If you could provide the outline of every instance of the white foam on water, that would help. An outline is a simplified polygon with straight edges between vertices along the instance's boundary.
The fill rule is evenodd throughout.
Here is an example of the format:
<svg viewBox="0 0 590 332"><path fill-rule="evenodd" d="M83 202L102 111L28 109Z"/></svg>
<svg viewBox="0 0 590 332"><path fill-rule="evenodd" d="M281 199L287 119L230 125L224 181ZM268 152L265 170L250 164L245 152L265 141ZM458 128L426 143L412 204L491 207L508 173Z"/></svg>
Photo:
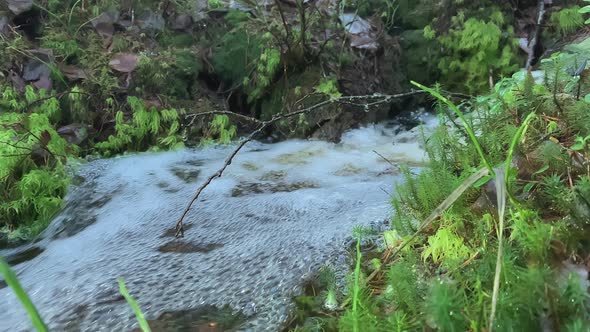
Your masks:
<svg viewBox="0 0 590 332"><path fill-rule="evenodd" d="M72 189L67 199L67 207L46 232L45 249L38 257L15 267L21 282L52 330L128 331L137 326L132 311L118 294L117 278L122 277L148 318L154 319L164 312L194 308L204 305L229 306L251 317L245 327L258 331L275 331L288 318L292 296L300 292L303 278L315 271L331 256L344 251L342 244L354 226L382 222L390 217L390 199L383 189L391 191L395 182L401 180L392 166L372 151L377 151L395 164L420 165L425 157L419 143L420 130L402 131L399 126L379 124L350 131L344 135L340 145L319 141L292 140L275 144L250 143L235 159L222 178L215 180L203 193L186 218L188 228L182 241L203 249L188 253L161 252L157 249L175 238L162 235L172 228L192 195L205 178L217 171L233 147L222 147L159 153L144 153L91 162L81 167L80 174L87 183ZM33 330L25 311L9 288L0 289L0 331L25 331ZM60 236L59 232L73 222L87 226L72 236ZM184 179L176 174L197 174L197 179ZM427 128L435 121L429 117Z"/></svg>

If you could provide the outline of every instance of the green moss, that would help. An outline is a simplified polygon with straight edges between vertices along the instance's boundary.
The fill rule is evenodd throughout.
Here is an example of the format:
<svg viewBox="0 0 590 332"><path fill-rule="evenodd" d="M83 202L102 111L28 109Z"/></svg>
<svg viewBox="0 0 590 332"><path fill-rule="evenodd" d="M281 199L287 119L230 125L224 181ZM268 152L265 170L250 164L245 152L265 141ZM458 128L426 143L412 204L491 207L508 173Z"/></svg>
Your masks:
<svg viewBox="0 0 590 332"><path fill-rule="evenodd" d="M65 195L68 181L64 166L67 156L74 154L76 150L69 147L65 140L59 136L53 127L49 117L54 113L59 113L59 108L49 111L45 104L50 98L33 109L37 112L29 114L10 112L0 112L0 181L0 233L7 233L10 241L23 240L28 239L40 233L47 225L52 216L60 209L62 200ZM0 107L10 110L18 110L22 104L12 93L11 88L5 88L1 100ZM27 99L34 101L41 97L28 87L27 92Z"/></svg>

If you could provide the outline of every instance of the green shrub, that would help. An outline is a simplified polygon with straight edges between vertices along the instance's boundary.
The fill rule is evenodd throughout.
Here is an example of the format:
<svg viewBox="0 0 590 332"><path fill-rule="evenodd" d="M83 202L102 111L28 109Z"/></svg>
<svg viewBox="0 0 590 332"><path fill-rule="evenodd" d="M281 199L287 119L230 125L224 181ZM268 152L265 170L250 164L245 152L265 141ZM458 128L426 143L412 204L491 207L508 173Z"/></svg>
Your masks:
<svg viewBox="0 0 590 332"><path fill-rule="evenodd" d="M571 6L573 7L564 8L559 11L552 14L550 18L550 21L562 35L566 35L573 32L580 27L584 25L584 19L582 13L579 12L580 8L579 6Z"/></svg>
<svg viewBox="0 0 590 332"><path fill-rule="evenodd" d="M459 89L473 93L485 91L489 86L489 77L497 78L511 74L519 68L515 61L516 47L516 41L512 28L504 24L504 17L499 11L491 13L489 21L473 18L466 19L465 14L460 14L454 18L451 29L445 34L439 37L438 40L443 48L445 54L441 59L438 66L442 73L445 85L450 89Z"/></svg>

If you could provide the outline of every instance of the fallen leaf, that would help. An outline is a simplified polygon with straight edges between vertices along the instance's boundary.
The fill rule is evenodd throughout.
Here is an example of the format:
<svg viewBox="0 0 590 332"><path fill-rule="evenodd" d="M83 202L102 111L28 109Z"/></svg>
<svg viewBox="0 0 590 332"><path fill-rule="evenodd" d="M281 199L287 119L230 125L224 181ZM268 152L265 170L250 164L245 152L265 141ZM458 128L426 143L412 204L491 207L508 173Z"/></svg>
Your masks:
<svg viewBox="0 0 590 332"><path fill-rule="evenodd" d="M88 75L87 76L86 71L78 67L74 66L67 65L63 65L59 67L61 71L70 81L74 81L82 79L87 79Z"/></svg>
<svg viewBox="0 0 590 332"><path fill-rule="evenodd" d="M109 63L110 66L113 70L124 73L129 73L135 70L139 62L139 58L137 55L128 53L119 53L115 54Z"/></svg>

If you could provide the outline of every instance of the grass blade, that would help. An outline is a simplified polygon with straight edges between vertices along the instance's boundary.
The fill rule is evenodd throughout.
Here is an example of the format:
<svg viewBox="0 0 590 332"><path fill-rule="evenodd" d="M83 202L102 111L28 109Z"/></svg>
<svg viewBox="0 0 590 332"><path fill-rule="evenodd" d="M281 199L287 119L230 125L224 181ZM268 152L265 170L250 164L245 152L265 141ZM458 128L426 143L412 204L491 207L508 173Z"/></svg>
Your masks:
<svg viewBox="0 0 590 332"><path fill-rule="evenodd" d="M492 306L490 314L488 329L489 332L493 332L493 325L495 318L500 282L502 263L503 240L504 222L504 218L506 206L506 199L508 195L512 202L516 203L509 194L507 190L508 180L507 174L510 169L513 155L518 143L528 128L529 123L535 118L535 113L530 113L522 123L512 140L505 163L505 168L501 171L497 172L496 179L496 185L498 208L499 226L497 238L499 242L492 296Z"/></svg>
<svg viewBox="0 0 590 332"><path fill-rule="evenodd" d="M143 332L152 332L147 321L145 318L143 313L140 308L138 304L129 293L122 278L119 278L118 281L120 292L124 297L133 310L135 314L140 327Z"/></svg>
<svg viewBox="0 0 590 332"><path fill-rule="evenodd" d="M414 81L411 81L412 84L423 90L427 92L449 106L457 115L462 121L463 125L471 140L481 159L485 166L489 171L490 175L494 175L494 171L485 156L482 148L477 139L473 130L469 125L464 115L455 104L443 96L435 90L427 87L418 83Z"/></svg>
<svg viewBox="0 0 590 332"><path fill-rule="evenodd" d="M3 277L8 285L12 288L20 302L22 303L28 313L33 324L37 331L42 332L46 332L48 331L47 327L43 321L36 308L22 287L18 280L16 275L5 260L0 256L0 273Z"/></svg>
<svg viewBox="0 0 590 332"><path fill-rule="evenodd" d="M357 256L354 274L353 299L352 307L353 319L353 332L360 332L359 321L358 305L360 294L360 284L361 262L362 256L360 248L360 236L357 240L356 249Z"/></svg>

